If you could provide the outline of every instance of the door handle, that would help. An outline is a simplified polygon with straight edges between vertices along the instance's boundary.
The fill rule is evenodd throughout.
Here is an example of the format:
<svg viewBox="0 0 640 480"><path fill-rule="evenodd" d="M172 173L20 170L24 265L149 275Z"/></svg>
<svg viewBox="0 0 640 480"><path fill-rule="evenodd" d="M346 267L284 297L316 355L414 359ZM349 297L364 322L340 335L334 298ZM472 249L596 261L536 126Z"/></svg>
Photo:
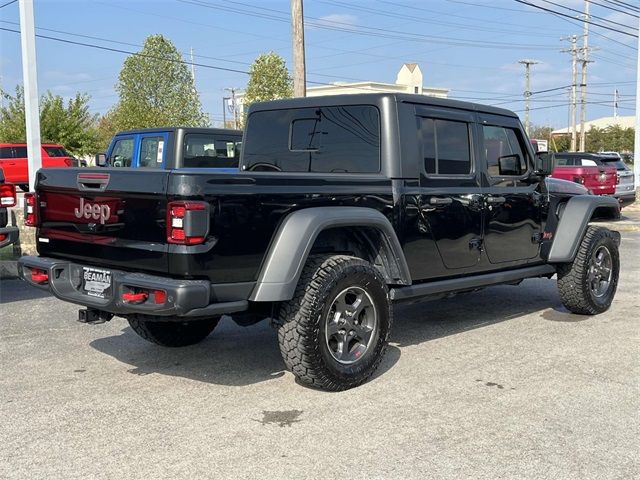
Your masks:
<svg viewBox="0 0 640 480"><path fill-rule="evenodd" d="M501 196L488 196L486 199L487 204L498 204L505 203L506 200L505 197Z"/></svg>
<svg viewBox="0 0 640 480"><path fill-rule="evenodd" d="M440 206L444 205L448 205L452 203L453 199L449 197L431 197L429 201L430 205L440 205Z"/></svg>

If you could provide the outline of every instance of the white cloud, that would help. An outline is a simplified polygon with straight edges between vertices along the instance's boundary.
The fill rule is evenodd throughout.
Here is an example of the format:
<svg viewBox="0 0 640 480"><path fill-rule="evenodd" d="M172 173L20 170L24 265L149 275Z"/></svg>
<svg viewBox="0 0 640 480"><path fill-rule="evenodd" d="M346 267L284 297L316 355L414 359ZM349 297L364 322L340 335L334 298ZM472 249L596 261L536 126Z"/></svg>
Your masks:
<svg viewBox="0 0 640 480"><path fill-rule="evenodd" d="M317 21L310 22L306 22L310 29L316 28L319 26L330 26L343 27L352 26L356 25L357 21L357 17L353 15L345 14L331 14L322 17Z"/></svg>

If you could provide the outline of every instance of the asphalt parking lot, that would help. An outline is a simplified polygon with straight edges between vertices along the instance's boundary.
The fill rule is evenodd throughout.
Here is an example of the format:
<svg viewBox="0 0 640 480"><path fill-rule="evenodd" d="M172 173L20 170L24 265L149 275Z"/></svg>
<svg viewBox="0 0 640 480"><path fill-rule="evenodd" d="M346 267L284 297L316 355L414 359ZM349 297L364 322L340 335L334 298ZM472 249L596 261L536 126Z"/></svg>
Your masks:
<svg viewBox="0 0 640 480"><path fill-rule="evenodd" d="M528 280L518 287L501 286L450 299L396 308L391 347L377 375L362 387L342 393L326 393L297 385L280 360L275 334L265 323L242 329L226 318L204 343L181 349L163 349L137 338L122 318L95 327L76 323L77 308L10 279L0 282L0 446L0 478L296 478L444 478L627 479L640 477L640 361L639 330L640 232L623 232L623 267L617 297L611 310L597 317L580 317L563 311L553 280Z"/></svg>

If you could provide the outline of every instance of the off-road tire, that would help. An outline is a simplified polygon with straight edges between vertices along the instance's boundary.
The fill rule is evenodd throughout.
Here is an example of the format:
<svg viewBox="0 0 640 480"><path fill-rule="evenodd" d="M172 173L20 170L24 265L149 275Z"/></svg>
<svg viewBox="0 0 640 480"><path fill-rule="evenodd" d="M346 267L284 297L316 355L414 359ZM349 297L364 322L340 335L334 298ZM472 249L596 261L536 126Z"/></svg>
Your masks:
<svg viewBox="0 0 640 480"><path fill-rule="evenodd" d="M355 387L365 382L377 369L384 355L392 323L392 311L388 288L381 273L367 261L356 257L341 255L310 256L299 280L293 299L281 305L276 323L281 354L287 367L301 383L329 391L340 391ZM351 287L366 291L375 307L377 321L367 350L355 363L348 365L341 364L331 354L325 337L326 319L334 299L339 293Z"/></svg>
<svg viewBox="0 0 640 480"><path fill-rule="evenodd" d="M616 291L619 274L619 254L617 237L607 228L590 226L587 230L580 245L576 256L573 262L560 265L557 270L558 288L562 302L567 309L575 314L592 315L602 313L610 307ZM588 278L590 266L599 247L606 247L611 256L611 269L612 273L609 285L603 296L599 297L595 296L589 284Z"/></svg>
<svg viewBox="0 0 640 480"><path fill-rule="evenodd" d="M144 315L129 315L127 319L132 330L145 340L162 346L171 347L181 347L195 344L205 339L213 330L217 325L219 321L220 317L182 321L171 321L152 319L148 316Z"/></svg>

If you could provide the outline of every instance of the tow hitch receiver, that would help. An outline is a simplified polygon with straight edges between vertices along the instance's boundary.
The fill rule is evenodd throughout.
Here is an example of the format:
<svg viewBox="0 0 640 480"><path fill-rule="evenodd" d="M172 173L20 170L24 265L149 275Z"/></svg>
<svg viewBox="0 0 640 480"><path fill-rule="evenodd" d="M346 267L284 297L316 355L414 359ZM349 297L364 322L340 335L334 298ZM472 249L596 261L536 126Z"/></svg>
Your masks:
<svg viewBox="0 0 640 480"><path fill-rule="evenodd" d="M78 312L78 321L82 323L93 324L101 324L111 320L114 315L111 313L100 310L87 308L89 309L80 309Z"/></svg>

